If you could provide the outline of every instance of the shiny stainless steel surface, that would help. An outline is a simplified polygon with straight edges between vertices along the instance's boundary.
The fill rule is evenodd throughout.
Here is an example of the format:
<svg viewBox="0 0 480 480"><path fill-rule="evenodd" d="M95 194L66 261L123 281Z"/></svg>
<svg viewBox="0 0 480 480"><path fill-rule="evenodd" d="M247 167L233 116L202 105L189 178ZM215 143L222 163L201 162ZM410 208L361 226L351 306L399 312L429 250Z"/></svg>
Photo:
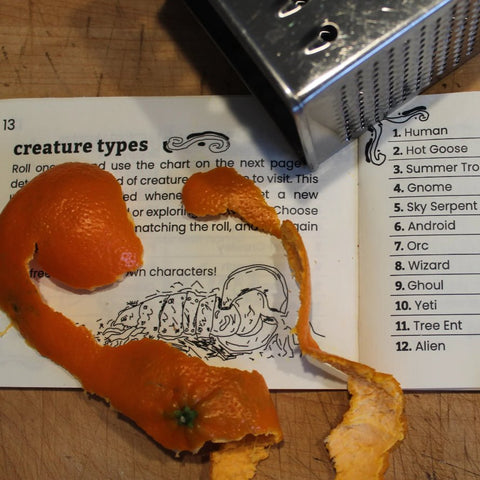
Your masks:
<svg viewBox="0 0 480 480"><path fill-rule="evenodd" d="M290 140L312 168L363 132L371 124L381 120L393 109L420 92L479 51L480 47L479 19L480 0L219 0L186 0L237 69L253 92L257 95Z"/></svg>

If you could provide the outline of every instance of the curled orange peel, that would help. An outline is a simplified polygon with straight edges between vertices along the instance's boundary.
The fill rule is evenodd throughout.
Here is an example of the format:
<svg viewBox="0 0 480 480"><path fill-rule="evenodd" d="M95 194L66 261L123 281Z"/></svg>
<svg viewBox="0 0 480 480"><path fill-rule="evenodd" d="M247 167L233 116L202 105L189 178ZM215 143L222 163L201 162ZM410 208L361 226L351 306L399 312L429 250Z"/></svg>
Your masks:
<svg viewBox="0 0 480 480"><path fill-rule="evenodd" d="M253 182L243 177L232 168L222 167L207 172L192 175L183 188L184 205L190 213L200 216L234 212L257 228L280 238L287 255L289 264L299 288L300 304L297 323L294 329L298 337L301 350L304 355L335 368L348 376L348 389L351 395L349 408L340 424L331 432L326 441L329 453L334 462L337 480L372 480L381 479L388 466L389 452L404 438L406 425L404 414L404 397L401 387L393 376L378 372L368 366L323 351L312 336L310 325L311 299L311 276L307 252L302 239L293 223L288 220L281 222L265 201L260 191Z"/></svg>
<svg viewBox="0 0 480 480"><path fill-rule="evenodd" d="M257 371L247 372L232 368L207 366L200 358L190 357L163 341L146 338L116 347L100 345L86 327L80 326L47 305L29 275L29 263L34 255L42 268L58 280L75 288L89 289L116 281L126 272L138 268L142 262L143 249L127 211L118 183L112 175L95 166L75 162L59 165L36 177L13 196L0 215L0 306L30 345L67 370L80 381L85 390L103 397L116 409L130 418L157 442L175 452L189 451L197 452L207 443L239 442L246 438L253 438L267 446L282 440L282 434L275 408L264 379Z"/></svg>
<svg viewBox="0 0 480 480"><path fill-rule="evenodd" d="M351 395L349 408L340 424L331 432L326 441L330 456L334 461L338 480L348 480L381 479L388 467L389 453L404 437L406 426L404 414L404 397L400 385L392 375L379 372L368 366L324 351L319 347L312 335L309 321L310 317L310 301L311 295L310 270L307 253L300 235L291 222L282 222L282 242L287 253L290 266L299 285L301 304L295 329L299 340L299 344L303 354L334 367L348 376L348 389Z"/></svg>
<svg viewBox="0 0 480 480"><path fill-rule="evenodd" d="M254 182L240 175L233 168L221 167L205 172L194 173L188 180L182 191L182 200L188 212L198 217L219 215L229 212L234 212L246 222L276 237L280 238L280 221L274 208L268 205L265 201L261 191Z"/></svg>

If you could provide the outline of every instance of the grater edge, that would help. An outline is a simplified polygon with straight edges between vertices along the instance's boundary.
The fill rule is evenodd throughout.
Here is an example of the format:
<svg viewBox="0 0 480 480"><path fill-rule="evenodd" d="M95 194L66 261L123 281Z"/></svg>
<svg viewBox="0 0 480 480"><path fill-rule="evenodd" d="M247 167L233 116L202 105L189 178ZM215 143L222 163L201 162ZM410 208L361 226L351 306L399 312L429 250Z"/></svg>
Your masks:
<svg viewBox="0 0 480 480"><path fill-rule="evenodd" d="M402 104L421 92L480 51L480 0L365 0L361 1L343 0L330 1L322 0L185 0L250 88L274 119L294 149L312 169Z"/></svg>

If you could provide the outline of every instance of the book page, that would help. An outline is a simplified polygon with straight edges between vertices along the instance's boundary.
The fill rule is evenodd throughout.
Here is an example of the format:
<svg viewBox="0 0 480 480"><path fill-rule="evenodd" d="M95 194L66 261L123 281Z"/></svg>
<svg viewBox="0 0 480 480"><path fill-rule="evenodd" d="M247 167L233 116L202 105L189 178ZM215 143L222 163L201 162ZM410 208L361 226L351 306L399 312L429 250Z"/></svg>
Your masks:
<svg viewBox="0 0 480 480"><path fill-rule="evenodd" d="M51 99L2 101L0 124L1 176L1 206L34 176L56 164L71 160L95 163L113 173L123 189L127 204L145 248L144 266L117 284L88 294L63 290L33 261L28 272L50 305L78 323L87 325L99 342L114 346L146 336L167 341L188 354L198 356L208 363L261 371L270 388L336 388L345 386L302 358L293 332L298 306L298 291L279 240L257 231L233 216L197 220L186 213L181 202L182 186L191 174L220 166L233 167L256 182L268 202L275 207L280 217L295 222L306 242L312 264L314 300L311 324L319 344L337 354L357 358L356 314L357 310L356 215L356 151L353 145L326 162L315 172L309 171L295 155L252 97L233 97ZM4 386L77 386L76 380L28 348L12 327L0 339L0 384ZM2 315L0 327L5 329L9 321Z"/></svg>
<svg viewBox="0 0 480 480"><path fill-rule="evenodd" d="M480 107L480 92L442 95L419 96L373 128L360 141L360 215L360 355L361 361L395 375L405 389L474 389L480 386L480 133L478 118Z"/></svg>

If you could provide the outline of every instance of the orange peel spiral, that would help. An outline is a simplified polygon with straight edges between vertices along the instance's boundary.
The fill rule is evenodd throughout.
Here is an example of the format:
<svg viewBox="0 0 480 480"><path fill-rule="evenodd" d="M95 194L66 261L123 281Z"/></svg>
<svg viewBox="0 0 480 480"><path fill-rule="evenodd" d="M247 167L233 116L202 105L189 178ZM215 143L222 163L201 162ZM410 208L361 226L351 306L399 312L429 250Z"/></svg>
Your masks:
<svg viewBox="0 0 480 480"><path fill-rule="evenodd" d="M103 397L116 409L130 418L149 435L165 447L176 452L187 451L196 452L208 442L219 443L247 441L250 437L268 446L281 440L282 434L274 404L264 380L258 372L248 372L230 368L209 366L198 358L190 357L163 341L145 338L116 347L98 344L88 328L76 324L47 305L29 276L28 266L35 253L39 265L58 280L74 288L89 289L117 281L125 272L137 269L142 264L143 248L128 214L119 184L112 175L93 165L73 162L59 165L36 177L12 197L0 215L0 306L32 347L66 369L79 380L85 390Z"/></svg>
<svg viewBox="0 0 480 480"><path fill-rule="evenodd" d="M289 265L299 287L300 305L295 329L302 353L321 362L329 364L348 376L348 389L351 395L349 408L340 424L331 432L326 441L329 453L334 462L338 480L372 480L381 479L388 466L389 453L405 435L404 400L402 389L393 376L378 372L370 367L323 351L313 338L310 326L311 300L312 291L310 269L307 252L302 239L292 222L288 220L280 222L274 210L268 206L257 186L231 168L220 167L209 172L192 175L184 186L183 197L186 210L197 216L216 215L232 211L257 228L280 238L287 254Z"/></svg>

